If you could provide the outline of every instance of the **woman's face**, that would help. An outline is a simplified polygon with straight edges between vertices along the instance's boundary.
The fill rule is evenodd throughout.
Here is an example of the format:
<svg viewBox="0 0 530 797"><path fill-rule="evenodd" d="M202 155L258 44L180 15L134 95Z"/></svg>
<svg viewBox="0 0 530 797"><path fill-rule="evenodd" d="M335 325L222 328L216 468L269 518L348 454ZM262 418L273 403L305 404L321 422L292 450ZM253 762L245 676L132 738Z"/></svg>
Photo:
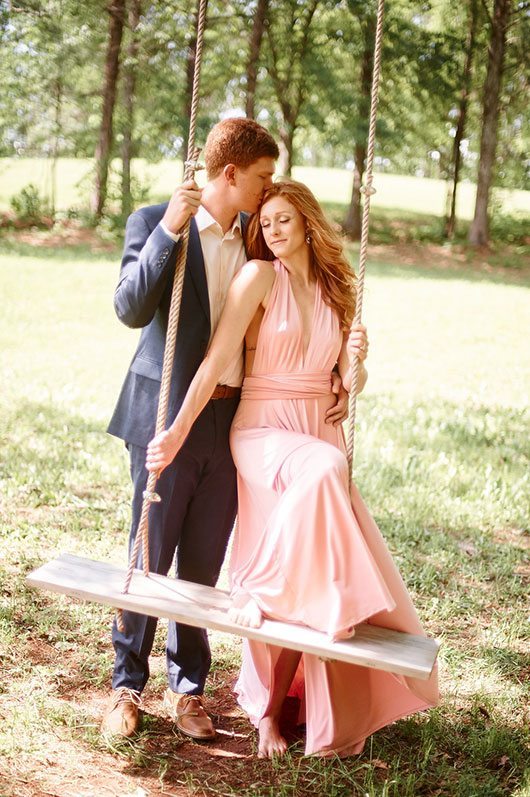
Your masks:
<svg viewBox="0 0 530 797"><path fill-rule="evenodd" d="M282 196L275 196L266 202L262 207L260 213L260 223L265 242L274 255L280 259L290 257L302 247L308 248L305 242L306 233L305 220L301 213Z"/></svg>

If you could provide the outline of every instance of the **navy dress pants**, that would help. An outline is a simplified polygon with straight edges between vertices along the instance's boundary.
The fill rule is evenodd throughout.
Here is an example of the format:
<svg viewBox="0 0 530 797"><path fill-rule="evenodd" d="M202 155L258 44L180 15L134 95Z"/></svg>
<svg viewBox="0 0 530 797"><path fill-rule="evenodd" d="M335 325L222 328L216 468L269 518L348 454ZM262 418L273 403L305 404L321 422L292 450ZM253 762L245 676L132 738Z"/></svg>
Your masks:
<svg viewBox="0 0 530 797"><path fill-rule="evenodd" d="M167 576L176 553L176 577L213 587L218 578L235 518L237 503L236 474L229 448L229 431L238 403L238 398L210 401L196 421L183 447L158 480L156 489L162 501L151 505L149 517L149 570ZM166 653L169 686L175 693L202 694L211 662L208 638L205 630L169 621ZM112 681L113 690L125 686L141 693L149 677L149 661L158 619L131 612L124 612L125 633L120 633L114 621L112 636L116 657ZM133 483L132 522L129 544L131 551L139 522L148 473L145 467L146 449L129 444L131 475ZM141 568L141 546L137 566Z"/></svg>

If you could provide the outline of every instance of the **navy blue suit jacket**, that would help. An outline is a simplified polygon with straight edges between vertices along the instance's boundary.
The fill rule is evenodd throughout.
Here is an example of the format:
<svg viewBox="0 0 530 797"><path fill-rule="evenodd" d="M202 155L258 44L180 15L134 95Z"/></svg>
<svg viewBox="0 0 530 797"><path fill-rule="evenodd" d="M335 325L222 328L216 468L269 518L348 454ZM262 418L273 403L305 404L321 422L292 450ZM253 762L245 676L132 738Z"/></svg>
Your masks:
<svg viewBox="0 0 530 797"><path fill-rule="evenodd" d="M179 245L166 235L159 224L167 207L167 203L139 209L130 216L127 225L120 275L114 298L114 305L118 318L129 327L142 329L138 346L130 366L108 429L109 433L135 445L145 447L154 436L170 301L177 254ZM178 412L190 384L205 355L210 337L210 314L207 282L201 245L197 225L192 217L174 362L173 366L167 425L171 423Z"/></svg>

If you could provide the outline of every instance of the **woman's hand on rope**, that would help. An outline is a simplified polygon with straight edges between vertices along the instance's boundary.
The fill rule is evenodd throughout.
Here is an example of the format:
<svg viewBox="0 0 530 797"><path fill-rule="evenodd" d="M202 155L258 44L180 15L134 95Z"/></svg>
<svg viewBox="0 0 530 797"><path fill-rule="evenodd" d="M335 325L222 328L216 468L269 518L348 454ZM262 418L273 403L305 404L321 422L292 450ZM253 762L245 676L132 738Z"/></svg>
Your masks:
<svg viewBox="0 0 530 797"><path fill-rule="evenodd" d="M356 356L362 363L367 358L369 345L366 327L362 324L353 324L350 331L347 343L347 350L350 366L352 366Z"/></svg>
<svg viewBox="0 0 530 797"><path fill-rule="evenodd" d="M185 437L173 428L164 431L151 440L147 448L146 467L148 471L152 472L161 473L173 460L184 443Z"/></svg>
<svg viewBox="0 0 530 797"><path fill-rule="evenodd" d="M196 214L201 202L202 190L197 185L194 180L189 180L176 188L170 200L162 221L171 232L176 234L182 229L191 216Z"/></svg>

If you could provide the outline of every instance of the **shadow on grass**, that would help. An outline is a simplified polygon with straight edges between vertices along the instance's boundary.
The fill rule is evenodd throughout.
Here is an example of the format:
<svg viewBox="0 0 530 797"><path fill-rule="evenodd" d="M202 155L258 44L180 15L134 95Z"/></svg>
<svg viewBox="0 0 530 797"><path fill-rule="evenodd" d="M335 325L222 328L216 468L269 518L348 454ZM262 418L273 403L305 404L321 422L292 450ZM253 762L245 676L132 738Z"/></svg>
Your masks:
<svg viewBox="0 0 530 797"><path fill-rule="evenodd" d="M407 210L402 208L371 206L370 213L370 230L374 243L380 244L421 242L426 243L444 244L446 240L444 234L445 219L433 213ZM512 214L493 213L490 223L490 239L492 248L505 245L512 245L520 247L528 253L528 220L523 212ZM336 223L341 224L347 215L348 207L347 203L331 202L323 202L322 204L326 211ZM458 221L456 231L452 243L459 245L466 245L470 221Z"/></svg>
<svg viewBox="0 0 530 797"><path fill-rule="evenodd" d="M294 745L283 758L271 761L257 760L254 734L237 745L223 736L214 743L199 745L177 735L172 723L161 717L147 716L143 732L135 742L128 741L105 750L121 760L122 771L147 787L150 779L157 779L169 789L176 784L186 785L188 794L219 795L236 795L244 797L370 797L505 797L523 781L525 768L525 736L523 732L490 715L478 700L475 706L452 713L450 707L436 709L425 715L403 720L378 732L368 740L363 754L348 759L303 757L303 740ZM246 719L220 718L220 728L234 728L242 737L252 730ZM102 746L99 739L85 737L85 743Z"/></svg>
<svg viewBox="0 0 530 797"><path fill-rule="evenodd" d="M477 652L481 659L490 667L494 667L501 676L506 679L521 684L530 682L530 658L527 654L519 652L506 647L494 646L496 647L479 647Z"/></svg>
<svg viewBox="0 0 530 797"><path fill-rule="evenodd" d="M50 245L49 242L42 246L37 240L34 244L0 233L0 255L15 257L27 257L47 261L51 260L64 261L65 265L73 261L109 261L119 263L121 256L122 244L120 239L113 243L106 242L103 249L98 244L80 243Z"/></svg>
<svg viewBox="0 0 530 797"><path fill-rule="evenodd" d="M27 400L20 403L14 410L0 413L3 433L0 439L0 482L5 501L0 510L0 539L5 544L6 561L11 561L18 570L26 571L43 559L45 552L60 551L73 544L95 558L105 557L116 543L116 531L121 531L118 541L125 549L129 519L128 515L130 498L126 458L122 444L106 434L104 425L57 407Z"/></svg>
<svg viewBox="0 0 530 797"><path fill-rule="evenodd" d="M84 471L88 473L97 469L98 459L102 454L102 446L108 438L103 425L49 404L26 400L19 403L13 411L3 416L2 456L0 460L0 477L10 483L18 486L29 499L30 494L35 498L35 505L54 502L65 488L65 477L68 473Z"/></svg>
<svg viewBox="0 0 530 797"><path fill-rule="evenodd" d="M422 611L427 620L451 631L445 647L460 647L461 665L453 665L451 694L433 712L401 721L373 735L361 756L346 760L306 759L297 750L278 762L254 759L255 743L247 722L217 710L227 734L208 747L181 740L167 720L151 715L138 742L111 751L122 771L154 794L163 785L187 794L293 797L506 797L522 785L525 765L525 735L519 719L525 672L525 656L503 644L495 647L469 635L469 620L476 629L485 618L497 633L513 624L522 585L517 586L514 569L523 553L514 537L501 546L488 530L477 528L462 512L461 495L474 497L479 507L505 501L507 510L521 502L528 453L523 412L459 406L446 402L435 408L418 403L397 408L390 398L366 399L366 425L380 435L361 466L361 477L385 523L391 524L402 567L409 571L406 581L423 596ZM6 502L1 534L5 555L0 571L2 602L0 630L6 651L4 686L25 694L38 669L47 685L59 680L67 702L61 715L53 693L42 697L37 718L46 730L59 728L69 744L80 742L95 756L104 751L95 728L78 721L77 703L82 691L103 683L109 671L108 610L82 605L28 590L23 577L48 549L62 545L66 536L82 543L94 558L101 558L115 534L116 483L127 516L129 488L122 450L104 434L104 426L58 407L26 400L1 417L0 477ZM495 695L459 690L468 670L488 675L500 690ZM382 465L380 445L395 440L397 459ZM446 481L448 469L454 461L462 486ZM223 668L224 700L228 690L225 664L214 663L211 682L218 666ZM34 769L34 784L45 789L46 776ZM518 482L521 493L510 493L504 482ZM229 734L236 726L244 736L240 743ZM433 515L443 499L443 504L440 525ZM492 482L486 503L483 492L486 478ZM503 529L518 517L502 515ZM509 469L499 477L499 460ZM208 699L219 700L214 690Z"/></svg>
<svg viewBox="0 0 530 797"><path fill-rule="evenodd" d="M367 269L367 282L371 277L402 280L422 278L438 281L463 280L476 283L481 282L530 286L530 278L526 272L521 273L517 269L487 270L455 262L448 266L429 266L430 251L425 252L425 262L420 265L406 262L392 262L392 252L389 256L389 262L384 262L384 252L378 252L377 259L370 257L370 247ZM63 262L65 266L77 261L110 262L116 266L120 263L122 244L118 240L110 251L99 251L86 244L78 244L66 246L38 246L20 241L0 239L0 255L21 258L25 257L47 261ZM358 244L347 243L347 251L355 269L358 262ZM514 259L518 256L507 253L501 256L501 266L510 258ZM418 259L417 249L413 258Z"/></svg>
<svg viewBox="0 0 530 797"><path fill-rule="evenodd" d="M488 271L482 270L468 266L453 265L449 268L425 265L388 262L373 259L369 256L366 268L366 283L369 284L371 277L397 280L418 279L432 280L437 282L444 281L464 281L472 283L486 283L515 285L521 287L530 287L530 275L520 273L516 270L510 271L505 269ZM354 245L348 246L349 258L356 270L358 262L358 248ZM384 257L384 253L380 253L379 257Z"/></svg>
<svg viewBox="0 0 530 797"><path fill-rule="evenodd" d="M525 222L517 217L505 217L499 229L514 229L517 233L504 235L493 241L491 249L482 253L466 245L462 236L444 250L443 261L433 266L428 262L440 255L440 245L445 243L440 236L441 220L436 216L376 207L372 213L370 233L368 276L372 275L402 279L422 277L440 280L456 279L499 283L530 284L528 248L515 242L526 234ZM0 254L15 257L30 257L44 260L75 261L120 261L125 225L114 220L113 232L108 239L103 240L92 230L77 230L81 235L80 241L75 238L69 244L58 234L43 235L42 240L37 236L34 243L21 240L17 235L0 232ZM372 245L400 247L399 258L393 250L389 251L389 263L384 263L384 252L378 251L376 260L370 256L370 249ZM330 216L339 222L343 217L347 206L336 203L327 203L325 207ZM358 244L345 242L355 267L358 257ZM414 264L407 264L407 251ZM438 250L432 251L432 244L438 245ZM93 239L88 242L82 240L83 236Z"/></svg>

